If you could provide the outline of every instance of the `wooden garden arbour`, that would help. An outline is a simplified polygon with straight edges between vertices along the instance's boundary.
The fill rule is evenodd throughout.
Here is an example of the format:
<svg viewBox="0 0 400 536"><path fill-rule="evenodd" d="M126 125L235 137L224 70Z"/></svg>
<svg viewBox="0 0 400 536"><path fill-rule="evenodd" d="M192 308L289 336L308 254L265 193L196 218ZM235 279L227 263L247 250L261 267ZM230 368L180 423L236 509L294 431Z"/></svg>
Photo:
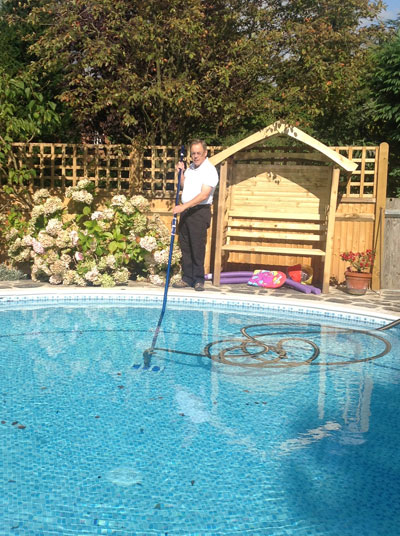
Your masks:
<svg viewBox="0 0 400 536"><path fill-rule="evenodd" d="M252 258L249 264L254 266L258 262L263 265L270 265L272 260L280 259L278 265L291 265L304 260L307 264L318 257L323 267L321 276L322 292L329 292L329 284L339 180L340 172L352 173L358 165L297 128L281 122L277 122L209 158L214 165L221 164L217 212L214 254L213 283L219 286L223 255L245 255ZM301 165L264 163L261 152L254 154L249 150L264 140L279 135L290 136L315 151L302 156L309 161Z"/></svg>

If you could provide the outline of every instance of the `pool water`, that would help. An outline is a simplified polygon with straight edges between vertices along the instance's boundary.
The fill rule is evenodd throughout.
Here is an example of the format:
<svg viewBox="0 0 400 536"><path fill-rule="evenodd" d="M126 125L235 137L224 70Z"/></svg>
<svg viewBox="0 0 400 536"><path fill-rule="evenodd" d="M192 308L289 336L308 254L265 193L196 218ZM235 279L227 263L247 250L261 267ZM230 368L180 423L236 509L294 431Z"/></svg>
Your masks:
<svg viewBox="0 0 400 536"><path fill-rule="evenodd" d="M212 306L168 306L150 363L143 365L143 354L151 345L160 310L160 305L96 303L55 305L43 304L5 305L0 308L0 452L0 535L172 535L373 536L398 536L400 524L400 382L399 327L372 336L377 325L359 322L345 323L339 319L251 309L235 312ZM284 337L285 358L270 351L262 356L258 341L275 348ZM313 347L310 340L320 349L320 355L311 361ZM241 329L245 326L253 341L248 342ZM212 358L205 356L206 346Z"/></svg>

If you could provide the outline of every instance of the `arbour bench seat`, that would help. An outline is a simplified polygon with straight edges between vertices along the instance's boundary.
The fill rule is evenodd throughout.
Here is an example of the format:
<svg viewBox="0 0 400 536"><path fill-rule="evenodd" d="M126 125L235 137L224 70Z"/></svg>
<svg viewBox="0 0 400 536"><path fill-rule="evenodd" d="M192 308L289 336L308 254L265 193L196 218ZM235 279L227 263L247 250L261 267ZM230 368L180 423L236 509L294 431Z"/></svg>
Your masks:
<svg viewBox="0 0 400 536"><path fill-rule="evenodd" d="M222 250L226 252L241 252L275 254L290 256L325 256L326 252L320 247L312 247L326 241L326 219L318 215L306 214L267 212L258 213L234 210L228 212L228 218L225 236L225 242L222 246ZM263 241L268 241L268 245L262 244L254 244L254 240ZM249 240L249 244L241 244L233 243L232 239L236 242ZM304 247L304 243L309 244L311 247Z"/></svg>

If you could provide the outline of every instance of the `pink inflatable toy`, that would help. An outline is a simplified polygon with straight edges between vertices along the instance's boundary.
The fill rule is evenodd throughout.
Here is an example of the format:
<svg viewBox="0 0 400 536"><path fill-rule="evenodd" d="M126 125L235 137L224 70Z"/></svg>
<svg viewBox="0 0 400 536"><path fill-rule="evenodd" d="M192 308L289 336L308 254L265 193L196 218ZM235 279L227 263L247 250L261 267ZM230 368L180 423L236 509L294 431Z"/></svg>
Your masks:
<svg viewBox="0 0 400 536"><path fill-rule="evenodd" d="M248 282L249 285L262 287L265 288L279 288L285 283L286 279L286 275L282 272L277 271L261 270L257 270Z"/></svg>

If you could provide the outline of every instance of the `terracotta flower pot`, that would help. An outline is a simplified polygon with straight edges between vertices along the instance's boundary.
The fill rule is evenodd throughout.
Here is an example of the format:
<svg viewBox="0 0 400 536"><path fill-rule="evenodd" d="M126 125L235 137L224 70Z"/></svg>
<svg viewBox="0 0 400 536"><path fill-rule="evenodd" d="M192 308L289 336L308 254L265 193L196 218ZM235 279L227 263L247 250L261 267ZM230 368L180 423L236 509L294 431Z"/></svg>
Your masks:
<svg viewBox="0 0 400 536"><path fill-rule="evenodd" d="M372 274L368 273L347 271L346 270L345 275L347 290L348 293L357 295L361 295L365 294L370 284L372 278Z"/></svg>

